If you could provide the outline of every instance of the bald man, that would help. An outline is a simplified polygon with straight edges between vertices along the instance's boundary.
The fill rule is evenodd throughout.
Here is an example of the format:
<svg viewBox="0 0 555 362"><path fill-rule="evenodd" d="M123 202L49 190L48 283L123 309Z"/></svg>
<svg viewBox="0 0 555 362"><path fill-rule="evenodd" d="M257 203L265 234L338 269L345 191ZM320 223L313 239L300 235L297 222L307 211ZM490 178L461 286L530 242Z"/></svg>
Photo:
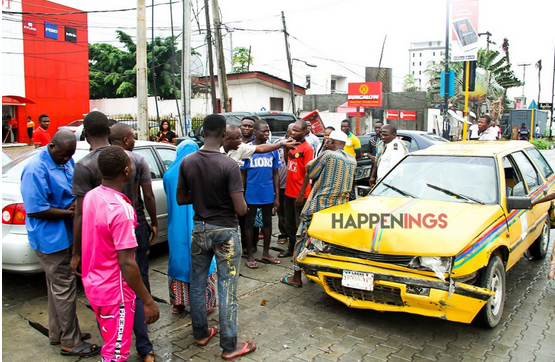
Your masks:
<svg viewBox="0 0 555 362"><path fill-rule="evenodd" d="M72 239L72 225L76 198L71 193L74 169L74 162L72 158L76 148L75 136L69 130L63 130L56 133L49 144L30 160L23 170L22 175L21 190L24 206L27 213L26 225L29 242L46 274L49 311L49 338L52 345L62 345L61 354L90 356L100 352L101 347L81 341L90 338L90 334L81 332L76 314L76 299L77 287L75 275L71 273L70 267Z"/></svg>

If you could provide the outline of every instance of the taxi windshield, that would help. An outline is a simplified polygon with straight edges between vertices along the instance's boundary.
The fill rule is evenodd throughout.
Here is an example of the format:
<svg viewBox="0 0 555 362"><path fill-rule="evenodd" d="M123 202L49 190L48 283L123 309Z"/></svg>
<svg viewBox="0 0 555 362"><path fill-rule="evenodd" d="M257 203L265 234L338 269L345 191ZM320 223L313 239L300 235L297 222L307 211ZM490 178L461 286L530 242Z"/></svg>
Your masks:
<svg viewBox="0 0 555 362"><path fill-rule="evenodd" d="M494 158L488 157L411 155L398 164L390 173L383 178L370 194L377 196L407 197L432 200L475 203L480 204L494 204L498 202L497 179Z"/></svg>

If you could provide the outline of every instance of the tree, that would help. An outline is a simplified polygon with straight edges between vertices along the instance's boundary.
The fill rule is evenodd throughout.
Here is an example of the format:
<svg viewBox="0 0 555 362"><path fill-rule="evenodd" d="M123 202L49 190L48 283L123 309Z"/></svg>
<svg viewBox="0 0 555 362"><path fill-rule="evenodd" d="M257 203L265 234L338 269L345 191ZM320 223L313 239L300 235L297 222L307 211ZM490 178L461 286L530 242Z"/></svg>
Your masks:
<svg viewBox="0 0 555 362"><path fill-rule="evenodd" d="M106 43L89 44L89 63L90 95L92 99L105 98L131 97L136 95L136 45L130 35L117 29L117 38L124 48L123 50ZM180 86L181 82L180 76L181 68L181 50L177 50L177 43L175 38L170 37L163 39L157 36L154 40L154 48L152 42L147 44L148 80L148 93L153 96L152 68L151 63L154 56L154 78L156 82L157 96L168 99L181 98ZM191 49L191 55L200 55L195 50Z"/></svg>
<svg viewBox="0 0 555 362"><path fill-rule="evenodd" d="M244 73L249 71L249 66L253 63L253 59L250 53L250 49L243 47L237 47L233 49L233 73Z"/></svg>
<svg viewBox="0 0 555 362"><path fill-rule="evenodd" d="M419 88L416 83L416 80L413 74L406 74L404 78L403 89L404 92L416 92L420 89Z"/></svg>

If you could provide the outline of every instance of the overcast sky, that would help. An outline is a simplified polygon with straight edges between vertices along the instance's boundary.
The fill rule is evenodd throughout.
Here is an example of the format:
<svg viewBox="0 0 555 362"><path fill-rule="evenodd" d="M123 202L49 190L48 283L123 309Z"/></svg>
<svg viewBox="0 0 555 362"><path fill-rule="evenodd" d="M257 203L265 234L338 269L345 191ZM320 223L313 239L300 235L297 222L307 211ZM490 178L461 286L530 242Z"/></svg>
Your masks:
<svg viewBox="0 0 555 362"><path fill-rule="evenodd" d="M445 18L446 0L284 0L274 1L252 0L220 0L221 20L232 32L232 46L252 47L254 63L250 70L262 70L287 79L287 67L281 16L281 10L285 15L292 56L319 66L314 71L328 69L331 63L336 67L335 72L349 77L352 82L363 82L364 66L378 66L382 44L387 35L381 67L393 68L394 83L400 86L403 78L409 71L409 47L411 42L445 40ZM498 44L490 47L499 50L505 36L509 39L511 60L515 73L522 81L523 69L516 64L531 63L526 69L526 82L525 91L529 102L538 97L538 72L534 65L540 58L544 64L541 74L541 102L551 102L552 92L555 33L552 26L555 2L548 0L480 0L478 32L492 32L492 40ZM89 41L94 42L109 42L116 45L114 32L118 27L135 36L136 11L96 14L89 14ZM80 1L60 0L59 3L85 10L110 10L136 7L136 1L126 0L110 0ZM191 25L193 46L202 46L204 35L199 34L199 29L205 28L205 15L203 9L204 0L192 0L194 12L200 12ZM169 5L155 6L154 20L155 35L167 36L169 32ZM173 5L175 33L180 33L182 29L182 5ZM303 64L294 62L295 82L304 74ZM230 34L225 31L226 57L229 57ZM151 10L147 9L148 39L151 34ZM523 87L509 91L510 96L522 95ZM154 0L155 5L166 3L170 0ZM480 45L486 47L485 37L480 37Z"/></svg>

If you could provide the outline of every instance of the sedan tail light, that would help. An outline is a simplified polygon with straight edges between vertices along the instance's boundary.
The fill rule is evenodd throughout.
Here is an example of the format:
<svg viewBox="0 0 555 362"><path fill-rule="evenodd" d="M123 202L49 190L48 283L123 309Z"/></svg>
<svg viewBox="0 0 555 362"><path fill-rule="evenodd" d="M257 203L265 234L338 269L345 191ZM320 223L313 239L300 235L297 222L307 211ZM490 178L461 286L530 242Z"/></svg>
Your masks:
<svg viewBox="0 0 555 362"><path fill-rule="evenodd" d="M3 208L2 213L2 223L5 224L24 225L25 223L26 213L23 204L19 203L15 204L10 204Z"/></svg>

